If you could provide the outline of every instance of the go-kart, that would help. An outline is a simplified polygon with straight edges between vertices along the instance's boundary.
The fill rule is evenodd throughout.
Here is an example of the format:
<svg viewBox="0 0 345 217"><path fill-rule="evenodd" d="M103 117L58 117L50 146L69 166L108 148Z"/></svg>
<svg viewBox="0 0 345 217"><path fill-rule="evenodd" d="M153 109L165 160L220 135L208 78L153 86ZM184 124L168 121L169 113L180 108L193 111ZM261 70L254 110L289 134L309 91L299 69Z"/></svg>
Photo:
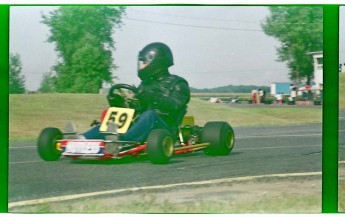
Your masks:
<svg viewBox="0 0 345 217"><path fill-rule="evenodd" d="M151 162L157 164L161 164L168 163L172 156L182 154L203 150L206 155L229 155L234 146L235 138L233 128L226 122L218 121L208 122L202 127L195 125L193 116L185 116L186 111L180 111L181 115L176 121L176 125L170 129L153 129L149 134L146 142L130 141L118 141L118 135L126 133L138 116L140 116L138 100L134 97L137 90L134 86L123 84L118 84L111 87L110 91L120 96L123 100L122 107L110 107L103 113L100 123L100 133L103 133L105 139L81 139L77 137L73 137L76 132L62 132L59 128L50 127L43 129L40 134L37 143L38 152L40 157L46 161L57 161L61 156L70 157L73 159L90 159L103 160L118 159L127 156L141 156L146 155Z"/></svg>

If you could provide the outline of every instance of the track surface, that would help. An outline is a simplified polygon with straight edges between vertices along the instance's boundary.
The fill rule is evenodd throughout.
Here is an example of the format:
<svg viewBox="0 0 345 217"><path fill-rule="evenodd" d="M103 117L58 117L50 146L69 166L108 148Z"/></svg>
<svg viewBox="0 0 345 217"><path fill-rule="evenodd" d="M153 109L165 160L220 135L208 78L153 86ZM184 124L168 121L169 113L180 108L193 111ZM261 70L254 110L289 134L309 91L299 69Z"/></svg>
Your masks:
<svg viewBox="0 0 345 217"><path fill-rule="evenodd" d="M38 156L34 142L15 143L10 144L9 163L9 202L19 201L66 195L126 188L189 182L225 178L284 173L321 172L322 128L321 124L304 125L279 127L256 127L234 128L236 136L235 148L229 156L219 157L210 157L201 152L173 157L169 165L153 165L146 158L116 160L108 162L86 161L74 161L64 158L56 162L43 162ZM340 161L344 161L345 146L343 136L340 136ZM340 118L340 134L344 134L344 119Z"/></svg>
<svg viewBox="0 0 345 217"><path fill-rule="evenodd" d="M229 156L215 157L206 156L203 152L177 156L172 159L170 164L164 165L153 165L146 158L134 159L124 159L105 162L93 161L73 161L65 157L56 162L46 162L41 160L37 154L35 142L29 142L11 143L9 151L9 202L13 202L59 196L128 188L200 181L216 179L275 174L314 172L321 172L322 138L322 124L309 124L305 125L272 127L250 127L234 128L236 138L235 147ZM345 110L341 110L339 122L339 162L345 162Z"/></svg>

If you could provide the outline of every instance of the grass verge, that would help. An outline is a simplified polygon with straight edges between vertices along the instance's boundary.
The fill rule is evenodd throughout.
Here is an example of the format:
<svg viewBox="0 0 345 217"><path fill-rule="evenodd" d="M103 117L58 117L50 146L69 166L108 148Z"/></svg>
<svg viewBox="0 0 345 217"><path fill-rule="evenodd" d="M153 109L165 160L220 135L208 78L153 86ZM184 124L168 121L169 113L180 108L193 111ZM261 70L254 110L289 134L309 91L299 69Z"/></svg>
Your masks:
<svg viewBox="0 0 345 217"><path fill-rule="evenodd" d="M94 120L99 118L103 109L107 107L107 102L104 95L94 94L23 94L19 95L10 95L9 100L9 137L10 141L14 141L28 139L35 139L43 128L48 127L56 127L62 129L67 121L73 121L76 125L80 132L82 132L90 128L90 123ZM215 104L196 98L192 98L189 104L188 115L194 116L197 124L202 126L208 121L227 121L233 126L279 125L286 125L321 122L322 108L314 109L315 107L306 107L283 106L279 107L271 106L264 106L260 107L256 106L229 106L232 104Z"/></svg>
<svg viewBox="0 0 345 217"><path fill-rule="evenodd" d="M216 185L206 185L184 188L185 187L160 191L147 191L143 190L114 195L103 196L94 198L83 198L76 200L54 202L35 205L16 207L11 208L11 213L133 213L137 214L160 213L164 214L171 213L204 213L220 214L239 213L321 213L321 183L320 176L314 176L312 177L286 178L277 178L261 180L242 181L231 183L219 183Z"/></svg>
<svg viewBox="0 0 345 217"><path fill-rule="evenodd" d="M41 130L46 127L56 127L61 129L69 121L74 121L78 128L82 130L87 130L93 119L98 119L103 109L107 107L107 101L103 95L89 94L23 94L19 95L9 95L9 137L10 141L16 140L31 139L37 138Z"/></svg>
<svg viewBox="0 0 345 217"><path fill-rule="evenodd" d="M233 126L257 126L280 125L290 125L308 123L320 123L322 115L322 107L312 107L306 106L302 107L290 106L282 106L264 105L260 106L248 104L244 106L240 106L233 104L215 104L204 101L197 98L192 98L188 110L188 114L194 116L197 124L204 125L208 121L213 121L220 120L229 122Z"/></svg>
<svg viewBox="0 0 345 217"><path fill-rule="evenodd" d="M345 73L340 73L339 78L339 108L343 109L344 107L345 109Z"/></svg>
<svg viewBox="0 0 345 217"><path fill-rule="evenodd" d="M29 207L23 207L24 211L19 208L14 212L37 213L133 213L138 214L159 213L163 214L172 213L179 214L188 213L219 214L242 213L320 213L320 209L321 203L319 197L321 196L305 196L289 194L280 194L282 195L272 197L267 195L253 202L229 202L199 200L194 202L180 203L176 204L168 200L161 201L152 195L140 196L136 199L123 203L122 205L114 203L114 201L96 200L92 200L88 199L79 201L78 203L64 204L45 204Z"/></svg>

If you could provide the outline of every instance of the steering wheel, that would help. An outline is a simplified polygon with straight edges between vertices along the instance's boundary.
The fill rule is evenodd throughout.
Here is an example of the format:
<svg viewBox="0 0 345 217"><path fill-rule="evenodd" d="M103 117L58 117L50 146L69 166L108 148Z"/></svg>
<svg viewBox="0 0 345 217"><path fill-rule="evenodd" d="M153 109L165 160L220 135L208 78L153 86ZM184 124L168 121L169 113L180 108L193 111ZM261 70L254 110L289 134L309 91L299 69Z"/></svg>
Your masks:
<svg viewBox="0 0 345 217"><path fill-rule="evenodd" d="M141 107L140 104L139 100L135 97L138 91L138 89L134 86L126 84L115 84L110 88L108 96L108 100L109 100L109 96L112 97L116 98L116 100L118 100L121 105L117 106L119 107L132 108L137 110L138 109Z"/></svg>

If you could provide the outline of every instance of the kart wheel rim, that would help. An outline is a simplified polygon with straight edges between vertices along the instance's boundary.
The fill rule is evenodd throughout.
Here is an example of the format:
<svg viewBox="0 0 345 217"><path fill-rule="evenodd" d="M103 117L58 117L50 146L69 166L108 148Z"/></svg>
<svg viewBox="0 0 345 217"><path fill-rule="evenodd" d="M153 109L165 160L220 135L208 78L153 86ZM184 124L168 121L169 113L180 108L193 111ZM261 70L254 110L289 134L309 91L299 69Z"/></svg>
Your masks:
<svg viewBox="0 0 345 217"><path fill-rule="evenodd" d="M170 157L172 155L173 151L173 142L172 138L168 137L166 137L163 141L162 147L164 155L168 157Z"/></svg>
<svg viewBox="0 0 345 217"><path fill-rule="evenodd" d="M226 135L226 144L229 149L233 148L234 142L234 138L233 134L231 130L229 130Z"/></svg>
<svg viewBox="0 0 345 217"><path fill-rule="evenodd" d="M62 144L58 144L57 140L61 139L62 137L60 135L56 135L53 139L52 142L51 147L52 145L52 150L58 154L59 153L61 153L61 149L60 145Z"/></svg>

